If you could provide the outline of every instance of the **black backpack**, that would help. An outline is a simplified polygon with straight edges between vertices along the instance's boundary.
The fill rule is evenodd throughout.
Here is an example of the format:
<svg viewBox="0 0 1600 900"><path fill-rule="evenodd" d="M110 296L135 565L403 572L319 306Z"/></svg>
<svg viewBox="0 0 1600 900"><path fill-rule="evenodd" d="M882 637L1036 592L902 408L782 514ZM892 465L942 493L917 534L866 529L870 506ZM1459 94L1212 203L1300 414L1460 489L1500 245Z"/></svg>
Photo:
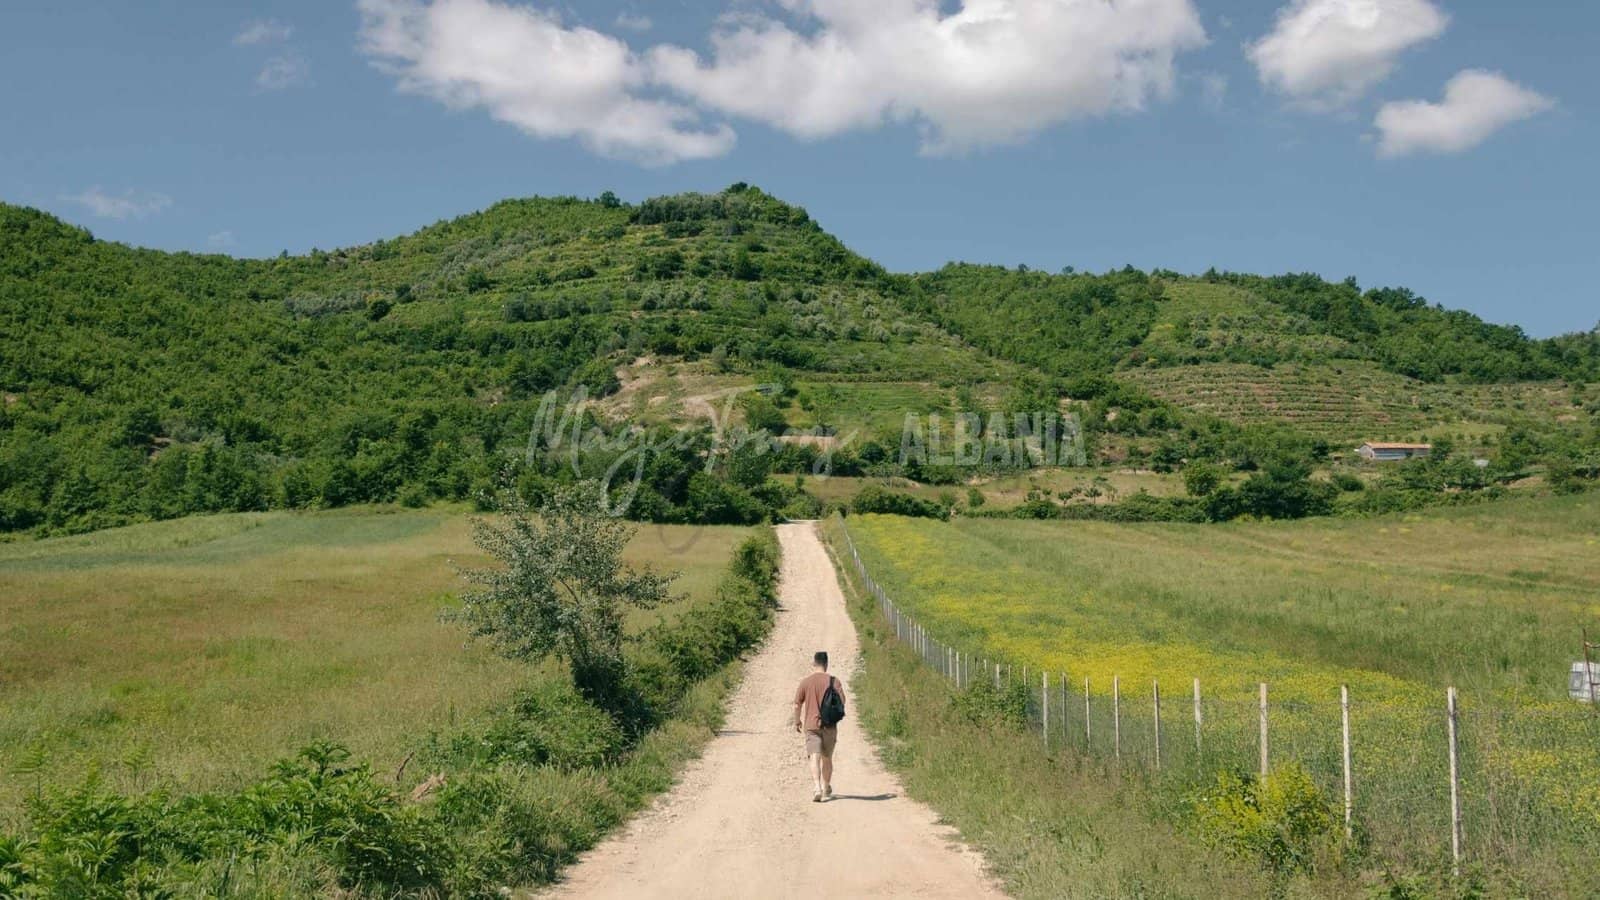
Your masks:
<svg viewBox="0 0 1600 900"><path fill-rule="evenodd" d="M842 695L836 688L836 680L830 677L830 682L821 699L819 707L819 716L823 727L834 727L845 717L845 703Z"/></svg>

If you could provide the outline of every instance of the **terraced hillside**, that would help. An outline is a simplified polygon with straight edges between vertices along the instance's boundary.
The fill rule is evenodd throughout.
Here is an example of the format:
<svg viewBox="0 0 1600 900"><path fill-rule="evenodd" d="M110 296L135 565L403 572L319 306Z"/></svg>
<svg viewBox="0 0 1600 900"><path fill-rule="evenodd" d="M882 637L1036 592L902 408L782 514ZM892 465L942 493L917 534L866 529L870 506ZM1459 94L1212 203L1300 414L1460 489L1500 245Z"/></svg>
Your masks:
<svg viewBox="0 0 1600 900"><path fill-rule="evenodd" d="M1348 443L1366 440L1410 440L1443 433L1462 436L1471 444L1512 427L1550 428L1573 424L1589 417L1600 397L1594 386L1552 381L1483 385L1428 383L1381 370L1370 363L1351 361L1334 364L1284 364L1268 367L1234 363L1204 363L1174 367L1126 369L1119 376L1180 407L1242 424L1285 421L1306 432Z"/></svg>

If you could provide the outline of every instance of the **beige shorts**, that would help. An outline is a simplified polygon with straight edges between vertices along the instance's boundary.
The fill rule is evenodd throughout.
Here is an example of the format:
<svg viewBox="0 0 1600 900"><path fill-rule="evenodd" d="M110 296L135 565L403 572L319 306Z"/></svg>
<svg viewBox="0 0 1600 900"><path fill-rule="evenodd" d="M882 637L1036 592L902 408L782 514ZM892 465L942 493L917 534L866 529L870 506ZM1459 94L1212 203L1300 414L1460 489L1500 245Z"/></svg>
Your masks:
<svg viewBox="0 0 1600 900"><path fill-rule="evenodd" d="M823 727L820 732L807 731L805 735L805 743L807 755L815 755L819 754L825 757L832 757L837 739L837 727Z"/></svg>

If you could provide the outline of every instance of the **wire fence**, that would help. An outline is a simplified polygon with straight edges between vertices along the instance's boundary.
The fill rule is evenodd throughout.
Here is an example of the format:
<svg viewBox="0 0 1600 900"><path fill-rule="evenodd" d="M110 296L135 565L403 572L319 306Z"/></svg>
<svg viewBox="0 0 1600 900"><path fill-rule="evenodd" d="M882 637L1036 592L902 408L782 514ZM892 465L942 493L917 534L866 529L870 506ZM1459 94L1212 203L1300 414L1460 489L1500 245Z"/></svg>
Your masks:
<svg viewBox="0 0 1600 900"><path fill-rule="evenodd" d="M1465 706L1454 687L1442 692L1436 707L1386 701L1363 704L1346 686L1325 702L1279 702L1266 682L1250 697L1208 695L1200 677L1178 684L1152 680L1135 683L1115 676L1103 683L1002 658L952 643L900 607L869 572L847 527L841 530L856 573L898 639L960 691L983 679L1004 690L1027 690L1027 719L1046 751L1073 753L1104 762L1113 769L1181 788L1215 783L1219 771L1266 773L1290 760L1302 767L1333 802L1347 832L1389 861L1450 867L1457 874L1471 862L1517 870L1541 866L1552 872L1600 872L1600 717L1579 705L1499 708Z"/></svg>

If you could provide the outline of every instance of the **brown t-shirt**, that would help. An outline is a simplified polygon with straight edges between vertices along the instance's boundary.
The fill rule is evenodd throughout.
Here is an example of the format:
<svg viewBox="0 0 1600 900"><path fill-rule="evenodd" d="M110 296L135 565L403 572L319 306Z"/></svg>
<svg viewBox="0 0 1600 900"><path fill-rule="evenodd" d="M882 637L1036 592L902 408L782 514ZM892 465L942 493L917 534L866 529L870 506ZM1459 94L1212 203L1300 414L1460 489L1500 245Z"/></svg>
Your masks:
<svg viewBox="0 0 1600 900"><path fill-rule="evenodd" d="M827 672L815 672L801 680L797 689L794 702L800 707L800 721L807 732L819 733L823 728L820 717L820 703L831 681L842 698L844 697L842 685Z"/></svg>

